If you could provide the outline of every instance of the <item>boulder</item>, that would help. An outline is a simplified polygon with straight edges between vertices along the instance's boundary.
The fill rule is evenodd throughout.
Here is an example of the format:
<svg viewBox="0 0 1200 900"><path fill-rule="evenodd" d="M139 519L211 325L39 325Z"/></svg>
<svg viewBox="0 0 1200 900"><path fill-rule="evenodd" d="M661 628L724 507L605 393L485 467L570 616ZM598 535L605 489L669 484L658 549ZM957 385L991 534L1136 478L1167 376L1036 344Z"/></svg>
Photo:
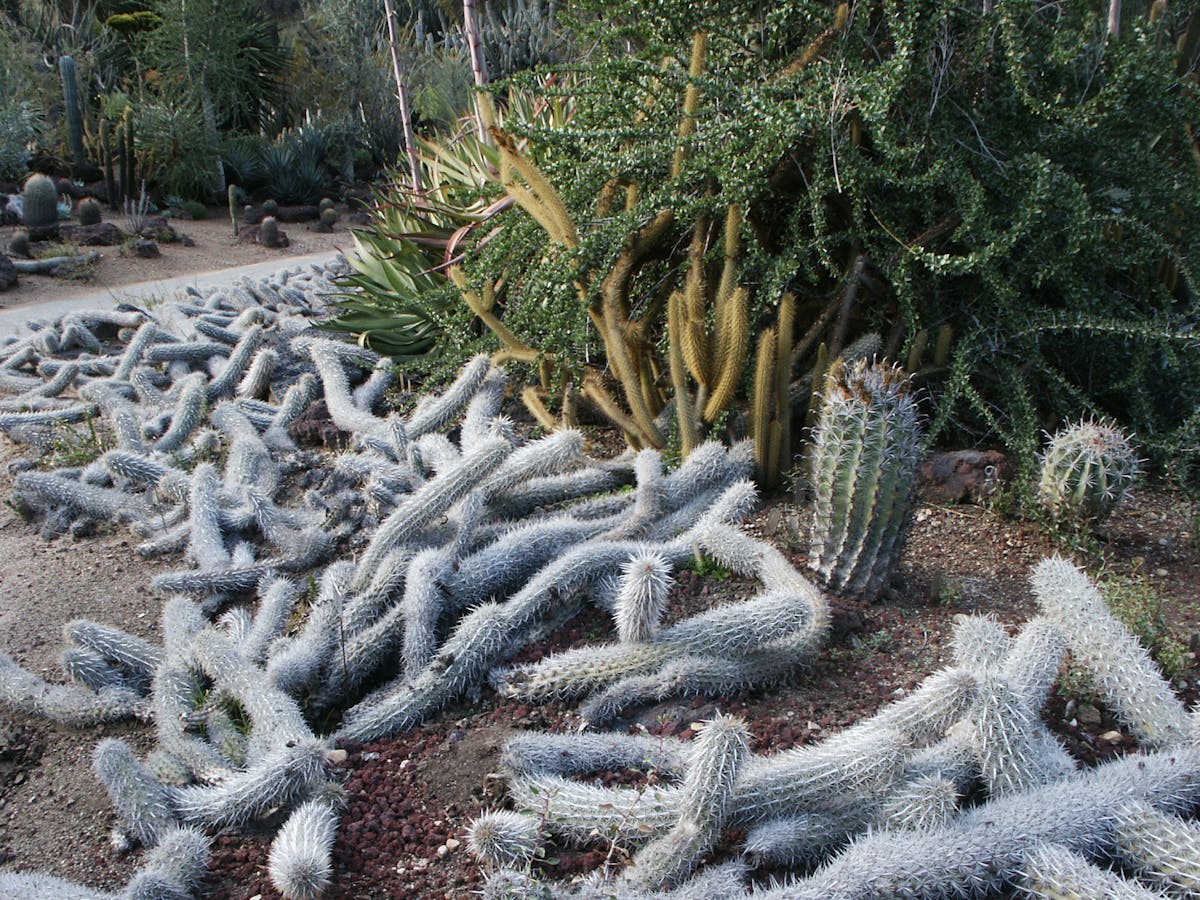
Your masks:
<svg viewBox="0 0 1200 900"><path fill-rule="evenodd" d="M123 233L112 222L102 222L91 226L66 224L60 225L60 234L63 240L83 246L115 246L121 244L123 240Z"/></svg>
<svg viewBox="0 0 1200 900"><path fill-rule="evenodd" d="M314 205L301 205L299 206L280 206L275 217L279 222L292 223L304 222L319 219L319 208Z"/></svg>
<svg viewBox="0 0 1200 900"><path fill-rule="evenodd" d="M153 240L147 239L139 239L134 245L133 249L136 256L145 259L160 257L160 250L157 243Z"/></svg>
<svg viewBox="0 0 1200 900"><path fill-rule="evenodd" d="M938 503L964 502L982 502L1014 474L1012 464L1005 454L996 450L958 450L930 454L921 465L919 479L922 496L928 501Z"/></svg>

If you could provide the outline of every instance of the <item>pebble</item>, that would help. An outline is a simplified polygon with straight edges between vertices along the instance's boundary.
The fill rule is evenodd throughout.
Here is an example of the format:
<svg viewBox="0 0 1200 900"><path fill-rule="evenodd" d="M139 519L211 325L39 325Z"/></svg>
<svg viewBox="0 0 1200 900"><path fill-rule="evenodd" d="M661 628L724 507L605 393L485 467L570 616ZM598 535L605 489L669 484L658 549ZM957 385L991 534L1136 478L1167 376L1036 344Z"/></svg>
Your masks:
<svg viewBox="0 0 1200 900"><path fill-rule="evenodd" d="M1100 740L1112 743L1117 743L1123 740L1123 736L1121 732L1115 730L1111 730L1098 736Z"/></svg>

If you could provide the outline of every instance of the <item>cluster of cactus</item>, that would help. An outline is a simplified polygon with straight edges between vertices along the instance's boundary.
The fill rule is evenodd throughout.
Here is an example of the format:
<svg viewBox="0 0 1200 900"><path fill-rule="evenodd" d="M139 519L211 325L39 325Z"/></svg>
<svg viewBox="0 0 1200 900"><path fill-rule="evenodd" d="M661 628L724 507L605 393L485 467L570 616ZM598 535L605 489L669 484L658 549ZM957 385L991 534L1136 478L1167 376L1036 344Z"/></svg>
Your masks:
<svg viewBox="0 0 1200 900"><path fill-rule="evenodd" d="M922 440L920 417L908 376L899 368L862 359L849 363L840 357L829 367L811 449L811 479L813 498L813 516L808 563L820 582L832 592L871 601L881 593L901 553L911 511Z"/></svg>
<svg viewBox="0 0 1200 900"><path fill-rule="evenodd" d="M924 898L1009 896L1014 889L1036 897L1149 897L1164 889L1191 896L1200 866L1200 827L1180 818L1200 805L1200 730L1126 629L1113 618L1086 574L1059 557L1039 563L1031 580L1041 613L1013 634L990 617L958 617L952 666L928 677L914 692L819 744L759 757L747 754L742 723L719 715L692 742L621 734L521 734L509 741L502 757L516 811L486 813L470 828L468 844L490 873L484 896L603 897L648 897L664 885L677 885L669 896L782 898ZM1104 699L1141 742L1143 752L1083 772L1039 718L1067 651L1094 676ZM632 865L613 871L606 867L574 886L537 880L529 864L546 841L587 844L600 839L632 852ZM729 827L744 835L742 865L717 866L688 878L712 845L712 836ZM639 787L602 788L570 777L625 769L655 770L661 782ZM769 889L750 892L744 885L748 866L804 869L811 874Z"/></svg>
<svg viewBox="0 0 1200 900"><path fill-rule="evenodd" d="M26 182L22 191L23 205L22 220L26 227L39 229L54 226L58 221L58 191L54 180L48 176L34 173Z"/></svg>
<svg viewBox="0 0 1200 900"><path fill-rule="evenodd" d="M128 840L153 848L181 829L240 827L288 811L271 850L271 880L288 897L316 897L328 887L341 802L331 765L336 740L375 740L411 727L489 679L513 685L516 671L500 668L518 651L590 600L611 613L622 643L598 651L612 677L598 681L608 711L674 694L724 694L788 676L820 644L826 619L822 597L778 552L735 527L754 504L752 447L704 444L669 474L656 450L600 461L585 455L582 434L566 429L523 444L502 412L507 377L484 356L470 361L444 393L427 396L406 416L380 412L395 375L391 362L361 348L318 337L310 324L336 290L323 274L294 271L222 288L197 289L154 307L82 313L43 323L0 347L0 431L36 445L56 423L101 417L116 446L88 464L55 472L18 465L15 496L24 507L43 515L45 532L82 531L98 521L131 529L144 556L185 553L191 565L153 579L164 600L161 642L145 641L113 627L80 620L67 625L62 667L70 683L53 685L0 656L0 702L79 727L130 718L154 722L157 746L143 759L121 740L99 745L94 764ZM689 563L698 546L763 583L761 595L666 627L660 626L673 570ZM336 455L298 450L288 428L319 397L350 446ZM697 767L690 792L718 816L728 789ZM735 724L713 730L713 756L745 757L745 733ZM704 854L720 831L687 824L666 844ZM645 883L674 874L664 861L640 876ZM316 586L303 604L305 576Z"/></svg>
<svg viewBox="0 0 1200 900"><path fill-rule="evenodd" d="M1140 470L1140 463L1126 434L1116 424L1103 420L1083 420L1058 431L1052 436L1042 457L1037 501L1054 519L1093 523L1103 521L1128 493Z"/></svg>

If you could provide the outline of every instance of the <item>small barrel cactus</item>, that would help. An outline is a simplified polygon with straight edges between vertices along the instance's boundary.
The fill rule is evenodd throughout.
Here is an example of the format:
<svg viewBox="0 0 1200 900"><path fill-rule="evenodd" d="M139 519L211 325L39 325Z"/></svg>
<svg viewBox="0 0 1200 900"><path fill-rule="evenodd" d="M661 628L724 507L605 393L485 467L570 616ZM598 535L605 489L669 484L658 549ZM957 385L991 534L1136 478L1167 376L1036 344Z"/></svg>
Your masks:
<svg viewBox="0 0 1200 900"><path fill-rule="evenodd" d="M319 210L323 213L326 209L335 209L335 202L332 198L326 197L321 199L319 206Z"/></svg>
<svg viewBox="0 0 1200 900"><path fill-rule="evenodd" d="M23 222L29 228L46 228L56 225L58 221L58 191L53 179L43 174L34 174L26 181L23 191Z"/></svg>
<svg viewBox="0 0 1200 900"><path fill-rule="evenodd" d="M881 592L901 551L909 518L922 437L918 411L908 375L897 367L860 360L849 364L839 358L826 375L823 403L813 436L812 477L814 513L810 542L809 566L830 591L858 599L874 600Z"/></svg>
<svg viewBox="0 0 1200 900"><path fill-rule="evenodd" d="M266 216L262 221L260 225L260 238L263 245L270 247L276 247L280 246L280 231L277 220L271 216Z"/></svg>
<svg viewBox="0 0 1200 900"><path fill-rule="evenodd" d="M321 211L319 218L320 225L324 228L331 230L337 222L339 218L338 211L330 206Z"/></svg>
<svg viewBox="0 0 1200 900"><path fill-rule="evenodd" d="M91 226L100 224L102 217L102 211L99 203L94 199L90 198L86 198L79 203L77 210L80 224L84 226Z"/></svg>
<svg viewBox="0 0 1200 900"><path fill-rule="evenodd" d="M1059 430L1052 438L1042 458L1037 501L1057 520L1074 518L1093 523L1103 521L1126 495L1140 471L1140 463L1126 434L1113 423L1104 420L1094 421L1085 420Z"/></svg>
<svg viewBox="0 0 1200 900"><path fill-rule="evenodd" d="M273 217L277 216L279 209L278 202L273 199L268 199L262 203L262 211L265 217Z"/></svg>

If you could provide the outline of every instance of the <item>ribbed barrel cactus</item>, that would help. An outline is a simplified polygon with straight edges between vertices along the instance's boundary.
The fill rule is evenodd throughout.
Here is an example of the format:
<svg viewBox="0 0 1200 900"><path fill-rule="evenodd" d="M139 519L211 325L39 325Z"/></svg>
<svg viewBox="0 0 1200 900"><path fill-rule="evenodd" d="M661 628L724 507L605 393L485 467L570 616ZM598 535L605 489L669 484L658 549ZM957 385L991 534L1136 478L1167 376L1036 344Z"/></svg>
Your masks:
<svg viewBox="0 0 1200 900"><path fill-rule="evenodd" d="M23 221L25 225L34 228L43 228L55 225L58 220L58 194L56 185L51 177L41 174L33 174L26 182L22 193L23 199Z"/></svg>
<svg viewBox="0 0 1200 900"><path fill-rule="evenodd" d="M1105 420L1092 421L1084 420L1059 430L1053 435L1041 461L1038 501L1056 520L1075 519L1094 523L1104 520L1126 495L1140 471L1140 463L1126 434L1114 424Z"/></svg>
<svg viewBox="0 0 1200 900"><path fill-rule="evenodd" d="M850 364L838 359L826 375L823 404L814 433L811 470L814 505L808 564L830 591L856 598L874 600L881 592L900 553L909 518L922 436L919 413L908 376L898 367L861 360Z"/></svg>

